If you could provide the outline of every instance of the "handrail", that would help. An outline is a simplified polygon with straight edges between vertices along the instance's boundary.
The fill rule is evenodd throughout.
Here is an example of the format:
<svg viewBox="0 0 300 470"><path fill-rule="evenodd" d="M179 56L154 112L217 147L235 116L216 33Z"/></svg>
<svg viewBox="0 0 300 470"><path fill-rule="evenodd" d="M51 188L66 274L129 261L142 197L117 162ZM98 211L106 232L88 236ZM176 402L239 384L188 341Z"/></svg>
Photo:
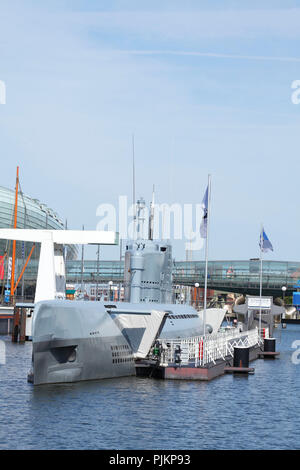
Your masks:
<svg viewBox="0 0 300 470"><path fill-rule="evenodd" d="M162 352L161 359L161 364L171 363L175 363L176 347L185 352L185 360L180 363L187 365L192 363L197 367L202 367L210 363L216 364L216 361L221 359L224 360L229 356L233 356L234 346L244 346L251 347L261 344L263 340L257 328L246 331L239 331L236 327L229 330L212 335L201 336L178 339L162 339L157 342L160 346ZM268 337L269 333L268 327L264 331L264 337Z"/></svg>

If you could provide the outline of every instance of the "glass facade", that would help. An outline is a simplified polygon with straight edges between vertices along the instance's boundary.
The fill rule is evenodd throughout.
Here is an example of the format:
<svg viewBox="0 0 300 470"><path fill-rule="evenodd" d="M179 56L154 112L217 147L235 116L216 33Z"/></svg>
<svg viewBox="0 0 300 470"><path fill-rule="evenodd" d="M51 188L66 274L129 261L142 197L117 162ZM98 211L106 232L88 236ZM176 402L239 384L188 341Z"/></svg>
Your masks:
<svg viewBox="0 0 300 470"><path fill-rule="evenodd" d="M107 282L111 280L118 282L123 281L124 271L123 261L108 261L100 260L98 266L98 262L93 260L88 260L84 261L83 270L82 269L82 264L81 260L67 260L66 266L67 276L67 282L80 283L82 278L84 283L93 283L97 280L98 268L99 270L99 278L103 281Z"/></svg>
<svg viewBox="0 0 300 470"><path fill-rule="evenodd" d="M260 277L260 260L254 260L236 261L234 260L228 260L224 261L210 261L208 264L208 287L217 290L222 290L232 292L257 292L259 289ZM287 287L286 295L290 295L290 292L294 290L294 286L300 281L300 262L263 261L263 288L268 290L271 293L276 291L277 296L283 286ZM179 261L174 263L173 268L173 284L194 286L198 282L202 288L204 284L205 266L204 261ZM82 277L84 282L90 282L94 283L98 276L97 261L84 261L83 276L80 259L79 260L67 261L67 278L68 282L80 283ZM106 261L100 260L99 265L99 281L106 282L110 281L119 282L123 280L124 272L123 262L117 261Z"/></svg>
<svg viewBox="0 0 300 470"><path fill-rule="evenodd" d="M217 290L221 290L237 292L258 292L260 281L260 260L257 259L242 261L212 261L208 263L208 286ZM276 291L277 295L283 286L287 286L287 296L292 291L295 285L300 279L300 262L289 262L271 261L263 260L263 289L268 289L269 292ZM175 262L173 272L174 282L183 285L192 285L196 282L203 286L204 278L205 262Z"/></svg>

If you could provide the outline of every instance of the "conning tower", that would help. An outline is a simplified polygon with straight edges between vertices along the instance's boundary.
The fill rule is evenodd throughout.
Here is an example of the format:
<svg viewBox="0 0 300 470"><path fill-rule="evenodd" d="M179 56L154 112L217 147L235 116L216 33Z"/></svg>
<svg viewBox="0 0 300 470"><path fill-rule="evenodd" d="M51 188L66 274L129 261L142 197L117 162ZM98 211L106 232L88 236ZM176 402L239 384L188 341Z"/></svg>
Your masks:
<svg viewBox="0 0 300 470"><path fill-rule="evenodd" d="M165 242L144 239L144 220L143 213L145 205L144 201L141 197L137 202L137 219L138 223L137 228L137 239L127 243L125 254L124 279L125 289L125 302L138 303L144 302L151 303L172 303L172 248L170 244Z"/></svg>

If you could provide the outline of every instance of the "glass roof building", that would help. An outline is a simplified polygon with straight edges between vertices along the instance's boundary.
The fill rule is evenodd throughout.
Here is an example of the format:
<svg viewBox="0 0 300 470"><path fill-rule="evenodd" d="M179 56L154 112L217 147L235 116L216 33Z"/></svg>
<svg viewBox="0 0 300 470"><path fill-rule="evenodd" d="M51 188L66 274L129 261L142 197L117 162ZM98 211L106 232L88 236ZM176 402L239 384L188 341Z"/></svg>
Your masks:
<svg viewBox="0 0 300 470"><path fill-rule="evenodd" d="M18 199L17 222L17 228L24 229L65 229L64 224L56 212L51 209L45 204L19 192ZM14 217L15 191L4 187L0 186L0 228L13 228ZM32 247L32 242L16 242L16 275L20 272L24 263ZM0 257L7 253L8 257L12 255L12 241L0 240ZM78 247L73 245L69 245L66 250L66 258L74 261L77 257ZM31 262L38 261L40 248L37 243L31 258ZM25 281L28 276L25 270ZM5 266L5 272L7 268L7 260Z"/></svg>

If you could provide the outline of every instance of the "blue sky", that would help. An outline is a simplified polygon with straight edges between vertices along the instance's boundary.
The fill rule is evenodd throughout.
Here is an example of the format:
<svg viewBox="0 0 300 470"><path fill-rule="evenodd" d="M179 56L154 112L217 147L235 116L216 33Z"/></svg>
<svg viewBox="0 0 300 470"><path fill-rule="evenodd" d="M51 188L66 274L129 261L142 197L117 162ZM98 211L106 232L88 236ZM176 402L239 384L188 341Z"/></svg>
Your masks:
<svg viewBox="0 0 300 470"><path fill-rule="evenodd" d="M212 205L210 255L211 259L247 259L258 255L259 230L261 221L274 247L274 253L266 255L268 259L299 260L298 235L300 227L298 192L300 167L299 151L300 106L291 102L291 83L300 77L300 1L294 1L133 1L56 1L2 0L0 11L0 80L5 81L7 92L6 105L0 105L1 185L13 188L16 168L20 164L21 181L24 192L43 201L68 220L68 227L93 229L97 226L96 207L102 203L116 204L119 195L131 195L131 135L135 135L137 194L149 200L155 183L158 202L201 203L206 186L208 173L212 173ZM174 242L174 253L177 259L185 259L184 242ZM118 248L105 248L105 257L118 257ZM203 259L204 251L193 253L194 259Z"/></svg>

